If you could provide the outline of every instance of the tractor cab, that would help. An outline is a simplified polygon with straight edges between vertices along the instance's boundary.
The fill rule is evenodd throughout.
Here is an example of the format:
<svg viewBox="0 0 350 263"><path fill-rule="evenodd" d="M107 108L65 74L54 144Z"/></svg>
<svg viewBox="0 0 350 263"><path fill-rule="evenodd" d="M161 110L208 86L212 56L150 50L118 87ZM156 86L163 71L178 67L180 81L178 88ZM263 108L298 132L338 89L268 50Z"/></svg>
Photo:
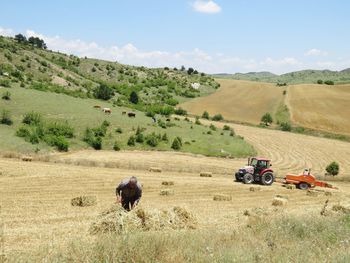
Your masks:
<svg viewBox="0 0 350 263"><path fill-rule="evenodd" d="M261 172L262 171L268 168L273 165L270 162L270 160L263 158L253 157L248 159L248 166L250 166L254 168L254 174L260 174Z"/></svg>
<svg viewBox="0 0 350 263"><path fill-rule="evenodd" d="M248 159L248 165L240 168L235 174L235 177L236 181L240 181L244 183L249 184L254 182L263 184L264 185L270 185L273 183L274 179L273 171L269 168L272 166L269 159L265 158L255 157Z"/></svg>

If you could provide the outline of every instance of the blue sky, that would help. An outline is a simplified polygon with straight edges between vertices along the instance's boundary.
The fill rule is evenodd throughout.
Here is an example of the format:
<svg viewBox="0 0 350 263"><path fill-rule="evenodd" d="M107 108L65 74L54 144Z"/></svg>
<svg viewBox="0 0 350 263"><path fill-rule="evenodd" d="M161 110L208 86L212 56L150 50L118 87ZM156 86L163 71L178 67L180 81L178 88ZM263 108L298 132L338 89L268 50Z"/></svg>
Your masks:
<svg viewBox="0 0 350 263"><path fill-rule="evenodd" d="M350 18L348 14L350 10L350 1L332 0L285 1L277 0L219 0L209 1L183 0L103 1L64 0L60 1L26 1L13 0L1 2L0 35L13 35L19 32L29 35L36 35L44 38L50 49L71 53L81 56L95 57L123 63L155 67L164 66L190 66L209 73L228 72L270 71L280 73L308 68L321 69L329 68L338 70L350 67Z"/></svg>

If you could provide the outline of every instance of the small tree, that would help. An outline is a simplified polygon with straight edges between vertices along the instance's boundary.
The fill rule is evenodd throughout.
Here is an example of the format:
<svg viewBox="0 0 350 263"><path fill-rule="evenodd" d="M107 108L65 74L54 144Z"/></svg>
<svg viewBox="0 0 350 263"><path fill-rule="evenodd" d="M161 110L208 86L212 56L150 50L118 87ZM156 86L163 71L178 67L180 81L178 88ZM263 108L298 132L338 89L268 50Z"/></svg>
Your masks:
<svg viewBox="0 0 350 263"><path fill-rule="evenodd" d="M214 121L222 121L224 119L222 115L221 114L217 114L213 116L212 119Z"/></svg>
<svg viewBox="0 0 350 263"><path fill-rule="evenodd" d="M136 92L134 91L132 91L129 98L129 101L134 104L138 104L139 98Z"/></svg>
<svg viewBox="0 0 350 263"><path fill-rule="evenodd" d="M135 139L136 141L135 136L134 137L133 135L129 137L128 142L127 141L128 146L135 146Z"/></svg>
<svg viewBox="0 0 350 263"><path fill-rule="evenodd" d="M171 148L175 150L180 150L182 146L182 141L180 137L176 137L173 141Z"/></svg>
<svg viewBox="0 0 350 263"><path fill-rule="evenodd" d="M204 111L202 115L202 118L207 119L211 118L210 117L208 112L206 111Z"/></svg>
<svg viewBox="0 0 350 263"><path fill-rule="evenodd" d="M16 36L15 34L15 40L19 43L26 43L27 41L27 40L25 36L21 34L17 34Z"/></svg>
<svg viewBox="0 0 350 263"><path fill-rule="evenodd" d="M280 122L280 127L282 131L291 131L292 129L292 128L289 122L282 122L281 124Z"/></svg>
<svg viewBox="0 0 350 263"><path fill-rule="evenodd" d="M331 80L327 80L323 82L327 85L334 85L334 81Z"/></svg>
<svg viewBox="0 0 350 263"><path fill-rule="evenodd" d="M156 147L158 145L159 141L159 137L153 132L152 134L148 134L146 137L146 142L149 146L154 147Z"/></svg>
<svg viewBox="0 0 350 263"><path fill-rule="evenodd" d="M116 141L115 140L113 147L114 150L116 151L120 151L121 149L119 143Z"/></svg>
<svg viewBox="0 0 350 263"><path fill-rule="evenodd" d="M319 79L318 81L317 79L317 84L323 84L323 80Z"/></svg>
<svg viewBox="0 0 350 263"><path fill-rule="evenodd" d="M189 76L190 75L194 72L194 69L192 68L188 68L187 72Z"/></svg>
<svg viewBox="0 0 350 263"><path fill-rule="evenodd" d="M161 139L163 141L168 142L168 138L167 133L164 133Z"/></svg>
<svg viewBox="0 0 350 263"><path fill-rule="evenodd" d="M108 100L112 98L113 95L114 97L114 90L108 86L104 84L100 84L96 89L95 87L94 94L95 98L104 100Z"/></svg>
<svg viewBox="0 0 350 263"><path fill-rule="evenodd" d="M326 168L326 172L329 174L333 176L338 175L339 171L340 167L339 169L339 164L336 162L334 161L330 163Z"/></svg>
<svg viewBox="0 0 350 263"><path fill-rule="evenodd" d="M266 125L266 126L271 124L273 121L272 117L270 113L266 113L262 116L261 121L262 122Z"/></svg>

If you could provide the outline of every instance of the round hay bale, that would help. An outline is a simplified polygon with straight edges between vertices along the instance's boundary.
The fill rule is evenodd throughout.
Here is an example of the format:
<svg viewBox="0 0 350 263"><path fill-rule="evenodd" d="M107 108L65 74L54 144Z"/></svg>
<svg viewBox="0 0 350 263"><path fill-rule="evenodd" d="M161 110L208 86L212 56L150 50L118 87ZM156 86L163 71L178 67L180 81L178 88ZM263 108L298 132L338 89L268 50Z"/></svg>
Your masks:
<svg viewBox="0 0 350 263"><path fill-rule="evenodd" d="M22 159L22 161L29 162L31 162L33 159L33 157L29 156L23 156Z"/></svg>
<svg viewBox="0 0 350 263"><path fill-rule="evenodd" d="M160 194L160 195L165 196L174 195L174 190L170 189L161 189Z"/></svg>
<svg viewBox="0 0 350 263"><path fill-rule="evenodd" d="M310 190L309 189L306 193L307 196L317 197L319 194L318 192Z"/></svg>
<svg viewBox="0 0 350 263"><path fill-rule="evenodd" d="M284 187L287 189L292 190L296 189L296 186L293 184L288 184Z"/></svg>
<svg viewBox="0 0 350 263"><path fill-rule="evenodd" d="M91 206L95 205L97 203L97 199L96 196L78 196L80 197L76 197L72 199L71 200L71 205L74 206L78 206L82 207Z"/></svg>
<svg viewBox="0 0 350 263"><path fill-rule="evenodd" d="M212 177L212 173L210 172L200 172L200 177Z"/></svg>
<svg viewBox="0 0 350 263"><path fill-rule="evenodd" d="M158 167L150 167L149 170L150 172L161 173L162 171L162 169Z"/></svg>
<svg viewBox="0 0 350 263"><path fill-rule="evenodd" d="M228 195L220 194L216 194L215 196L214 194L213 200L216 201L230 201L232 200L232 196Z"/></svg>
<svg viewBox="0 0 350 263"><path fill-rule="evenodd" d="M163 180L162 185L170 186L174 185L174 181L164 181Z"/></svg>
<svg viewBox="0 0 350 263"><path fill-rule="evenodd" d="M248 189L252 192L259 191L261 190L261 187L257 186L252 186Z"/></svg>
<svg viewBox="0 0 350 263"><path fill-rule="evenodd" d="M288 201L286 199L282 198L275 197L272 202L272 205L275 206L283 206L287 205Z"/></svg>

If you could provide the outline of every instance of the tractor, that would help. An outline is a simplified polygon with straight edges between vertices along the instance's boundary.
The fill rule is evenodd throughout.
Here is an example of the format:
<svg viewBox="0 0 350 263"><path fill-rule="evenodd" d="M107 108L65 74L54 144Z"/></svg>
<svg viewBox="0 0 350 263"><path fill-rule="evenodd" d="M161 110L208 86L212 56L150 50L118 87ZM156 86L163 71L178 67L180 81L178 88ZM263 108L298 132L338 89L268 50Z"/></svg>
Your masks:
<svg viewBox="0 0 350 263"><path fill-rule="evenodd" d="M259 183L263 185L271 185L274 181L274 177L273 170L269 168L272 166L269 159L256 157L252 157L254 158L248 158L248 165L241 168L235 173L235 178L237 182L243 182L244 184Z"/></svg>

